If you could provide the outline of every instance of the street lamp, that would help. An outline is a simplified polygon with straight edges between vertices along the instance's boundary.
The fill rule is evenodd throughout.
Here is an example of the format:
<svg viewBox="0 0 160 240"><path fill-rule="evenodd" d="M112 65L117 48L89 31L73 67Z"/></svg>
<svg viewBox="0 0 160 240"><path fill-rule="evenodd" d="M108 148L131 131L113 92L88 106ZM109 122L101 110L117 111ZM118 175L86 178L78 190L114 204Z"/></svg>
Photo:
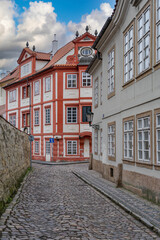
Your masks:
<svg viewBox="0 0 160 240"><path fill-rule="evenodd" d="M99 129L99 125L95 124L91 124L93 120L94 113L92 112L88 112L87 114L86 112L87 121L89 122L89 126L91 126L93 128L98 130Z"/></svg>

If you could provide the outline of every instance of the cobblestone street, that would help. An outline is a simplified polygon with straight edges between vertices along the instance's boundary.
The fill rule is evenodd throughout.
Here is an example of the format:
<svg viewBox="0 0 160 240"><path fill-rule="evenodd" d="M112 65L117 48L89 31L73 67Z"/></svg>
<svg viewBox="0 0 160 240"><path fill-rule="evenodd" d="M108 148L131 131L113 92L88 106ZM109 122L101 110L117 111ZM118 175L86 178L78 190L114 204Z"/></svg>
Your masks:
<svg viewBox="0 0 160 240"><path fill-rule="evenodd" d="M29 174L23 188L17 203L12 210L5 224L5 228L1 234L0 232L0 239L5 240L11 239L20 240L36 240L40 239L49 240L74 240L78 239L87 240L92 240L101 239L105 240L110 239L118 240L133 239L139 240L148 239L160 239L157 235L125 212L119 207L78 178L71 171L83 171L87 170L87 164L52 166L41 165L35 164L33 172Z"/></svg>

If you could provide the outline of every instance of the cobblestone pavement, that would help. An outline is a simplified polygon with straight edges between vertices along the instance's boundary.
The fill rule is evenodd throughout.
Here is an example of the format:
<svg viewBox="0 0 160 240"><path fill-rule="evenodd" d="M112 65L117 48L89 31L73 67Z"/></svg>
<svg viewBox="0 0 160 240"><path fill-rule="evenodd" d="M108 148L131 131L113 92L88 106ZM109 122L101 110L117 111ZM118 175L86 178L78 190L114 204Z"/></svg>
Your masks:
<svg viewBox="0 0 160 240"><path fill-rule="evenodd" d="M71 171L82 172L87 172L87 164L60 166L47 166L34 164L34 170L28 177L24 185L17 201L10 213L3 230L0 234L0 239L5 240L24 240L22 239L31 240L75 240L79 239L86 240L106 239L122 240L129 239L134 240L141 240L160 239L157 235L125 212L119 207L78 178Z"/></svg>
<svg viewBox="0 0 160 240"><path fill-rule="evenodd" d="M75 174L99 191L120 205L129 212L137 217L143 222L149 226L153 228L158 232L160 233L160 207L128 191L122 188L116 188L115 185L108 181L102 178L100 174L98 174L94 171L83 171L75 173L74 171Z"/></svg>

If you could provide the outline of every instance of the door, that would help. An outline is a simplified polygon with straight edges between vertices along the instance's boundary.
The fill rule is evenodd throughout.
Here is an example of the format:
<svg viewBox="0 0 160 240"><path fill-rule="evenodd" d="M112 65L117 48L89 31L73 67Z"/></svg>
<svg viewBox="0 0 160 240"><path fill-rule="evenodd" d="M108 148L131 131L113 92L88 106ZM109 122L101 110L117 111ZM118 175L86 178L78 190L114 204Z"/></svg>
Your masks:
<svg viewBox="0 0 160 240"><path fill-rule="evenodd" d="M84 156L85 158L89 158L90 148L89 143L89 139L85 139L84 144Z"/></svg>
<svg viewBox="0 0 160 240"><path fill-rule="evenodd" d="M50 143L49 141L46 141L46 161L50 161L51 160L51 156Z"/></svg>

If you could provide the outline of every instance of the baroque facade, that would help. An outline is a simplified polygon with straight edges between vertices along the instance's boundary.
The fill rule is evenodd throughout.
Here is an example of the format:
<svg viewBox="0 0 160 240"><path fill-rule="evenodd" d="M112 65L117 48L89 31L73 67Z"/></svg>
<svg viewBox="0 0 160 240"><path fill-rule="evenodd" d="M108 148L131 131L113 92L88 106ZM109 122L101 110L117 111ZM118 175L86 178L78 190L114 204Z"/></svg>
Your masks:
<svg viewBox="0 0 160 240"><path fill-rule="evenodd" d="M93 153L92 168L102 173L104 177L118 185L122 185L128 189L155 202L160 203L160 107L160 93L159 95L160 86L160 0L154 0L128 1L119 0L116 3L115 9L111 17L108 18L93 46L97 53L87 70L93 77L93 109L94 115L93 124L99 125L99 130L94 129L92 142Z"/></svg>
<svg viewBox="0 0 160 240"><path fill-rule="evenodd" d="M32 159L45 161L72 161L89 159L89 155L92 150L91 137L92 133L86 119L86 112L91 111L92 105L92 80L90 75L84 72L95 54L95 50L91 49L96 37L89 33L87 27L85 32L82 36L77 36L74 40L57 50L57 40L53 40L53 49L52 53L35 52L35 46L32 51L27 44L21 53L18 61L18 67L11 72L7 77L1 80L3 83L7 79L13 79L13 81L4 87L6 94L6 119L15 126L21 130L30 133L35 137L32 146ZM50 141L54 138L54 144Z"/></svg>

